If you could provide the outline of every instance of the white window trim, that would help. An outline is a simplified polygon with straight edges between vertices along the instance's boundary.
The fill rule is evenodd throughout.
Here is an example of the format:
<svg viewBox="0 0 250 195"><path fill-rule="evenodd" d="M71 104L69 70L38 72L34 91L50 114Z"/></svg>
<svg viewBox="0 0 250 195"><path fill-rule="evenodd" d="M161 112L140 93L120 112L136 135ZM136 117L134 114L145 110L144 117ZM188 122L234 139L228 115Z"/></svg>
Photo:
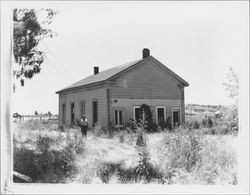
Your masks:
<svg viewBox="0 0 250 195"><path fill-rule="evenodd" d="M180 126L182 124L182 120L181 107L173 107L172 110L172 127L174 127L173 118L173 111L175 110L179 110L180 120Z"/></svg>
<svg viewBox="0 0 250 195"><path fill-rule="evenodd" d="M81 100L80 101L80 119L82 116L83 115L87 116L86 115L86 106L85 99Z"/></svg>
<svg viewBox="0 0 250 195"><path fill-rule="evenodd" d="M116 125L116 123L115 126L120 126L118 127L123 126L124 118L124 114L123 109L119 108L115 108L113 112L114 114L114 123L115 123L115 111L118 111L118 117L117 115L118 122L119 125ZM123 124L119 124L120 123L119 113L121 110L122 114L122 123Z"/></svg>
<svg viewBox="0 0 250 195"><path fill-rule="evenodd" d="M158 126L158 111L157 113L158 109L159 108L163 108L164 110L164 120L166 123L166 106L156 106L156 123Z"/></svg>
<svg viewBox="0 0 250 195"><path fill-rule="evenodd" d="M133 106L133 118L135 122L135 110L136 108L140 108L140 106Z"/></svg>

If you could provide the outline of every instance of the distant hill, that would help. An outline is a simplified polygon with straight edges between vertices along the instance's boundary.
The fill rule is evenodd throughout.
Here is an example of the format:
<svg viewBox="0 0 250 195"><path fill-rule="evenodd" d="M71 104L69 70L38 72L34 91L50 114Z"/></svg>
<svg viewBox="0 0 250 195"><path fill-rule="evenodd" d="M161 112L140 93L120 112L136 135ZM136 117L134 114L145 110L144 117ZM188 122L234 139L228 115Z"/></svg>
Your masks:
<svg viewBox="0 0 250 195"><path fill-rule="evenodd" d="M191 110L195 112L215 112L219 110L221 111L225 111L231 108L229 107L231 106L219 105L208 105L192 104L185 104L185 109L187 110Z"/></svg>

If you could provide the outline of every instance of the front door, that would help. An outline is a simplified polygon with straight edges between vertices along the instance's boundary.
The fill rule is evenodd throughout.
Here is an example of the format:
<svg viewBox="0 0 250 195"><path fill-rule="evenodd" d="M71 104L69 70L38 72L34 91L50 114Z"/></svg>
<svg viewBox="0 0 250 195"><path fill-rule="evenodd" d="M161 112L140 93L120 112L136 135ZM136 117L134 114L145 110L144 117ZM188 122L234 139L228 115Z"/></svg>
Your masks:
<svg viewBox="0 0 250 195"><path fill-rule="evenodd" d="M180 124L180 109L174 109L173 112L173 125L174 127L178 127Z"/></svg>
<svg viewBox="0 0 250 195"><path fill-rule="evenodd" d="M164 107L158 107L157 110L157 122L159 126L163 127L165 123L165 111Z"/></svg>

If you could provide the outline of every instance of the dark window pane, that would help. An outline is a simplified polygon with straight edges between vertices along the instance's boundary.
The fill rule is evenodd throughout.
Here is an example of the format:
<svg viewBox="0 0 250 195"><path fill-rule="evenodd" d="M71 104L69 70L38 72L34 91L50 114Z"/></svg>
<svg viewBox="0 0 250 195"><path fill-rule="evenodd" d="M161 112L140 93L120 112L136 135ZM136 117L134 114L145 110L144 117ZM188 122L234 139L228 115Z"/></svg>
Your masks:
<svg viewBox="0 0 250 195"><path fill-rule="evenodd" d="M116 109L115 112L115 125L118 125L118 114Z"/></svg>
<svg viewBox="0 0 250 195"><path fill-rule="evenodd" d="M135 119L138 123L139 121L140 118L141 120L141 109L139 108L135 108Z"/></svg>
<svg viewBox="0 0 250 195"><path fill-rule="evenodd" d="M159 108L157 109L158 121L158 126L159 124L162 128L163 126L165 121L164 120L164 108Z"/></svg>
<svg viewBox="0 0 250 195"><path fill-rule="evenodd" d="M62 117L62 123L65 124L66 124L66 106L64 103L62 106L62 115L63 119Z"/></svg>
<svg viewBox="0 0 250 195"><path fill-rule="evenodd" d="M97 101L93 101L93 111L92 109L93 115L93 126L98 120L98 102Z"/></svg>
<svg viewBox="0 0 250 195"><path fill-rule="evenodd" d="M122 111L119 111L119 125L122 125Z"/></svg>
<svg viewBox="0 0 250 195"><path fill-rule="evenodd" d="M72 103L71 106L71 123L73 124L74 123L75 111L74 103Z"/></svg>

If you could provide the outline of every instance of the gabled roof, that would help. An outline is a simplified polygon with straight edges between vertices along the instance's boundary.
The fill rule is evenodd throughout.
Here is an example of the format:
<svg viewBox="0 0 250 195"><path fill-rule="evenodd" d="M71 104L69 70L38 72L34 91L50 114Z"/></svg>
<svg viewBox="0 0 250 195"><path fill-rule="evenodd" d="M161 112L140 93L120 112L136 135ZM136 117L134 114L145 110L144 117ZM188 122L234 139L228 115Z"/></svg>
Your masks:
<svg viewBox="0 0 250 195"><path fill-rule="evenodd" d="M80 87L87 86L92 85L90 84L102 83L109 80L110 79L120 75L123 72L135 66L144 60L149 58L158 63L167 71L174 77L181 82L184 86L188 86L189 84L184 80L172 71L162 64L157 60L151 56L148 56L148 57L121 65L110 69L108 69L98 73L99 74L89 76L77 82L76 82L69 86L61 90L56 92L57 93Z"/></svg>

